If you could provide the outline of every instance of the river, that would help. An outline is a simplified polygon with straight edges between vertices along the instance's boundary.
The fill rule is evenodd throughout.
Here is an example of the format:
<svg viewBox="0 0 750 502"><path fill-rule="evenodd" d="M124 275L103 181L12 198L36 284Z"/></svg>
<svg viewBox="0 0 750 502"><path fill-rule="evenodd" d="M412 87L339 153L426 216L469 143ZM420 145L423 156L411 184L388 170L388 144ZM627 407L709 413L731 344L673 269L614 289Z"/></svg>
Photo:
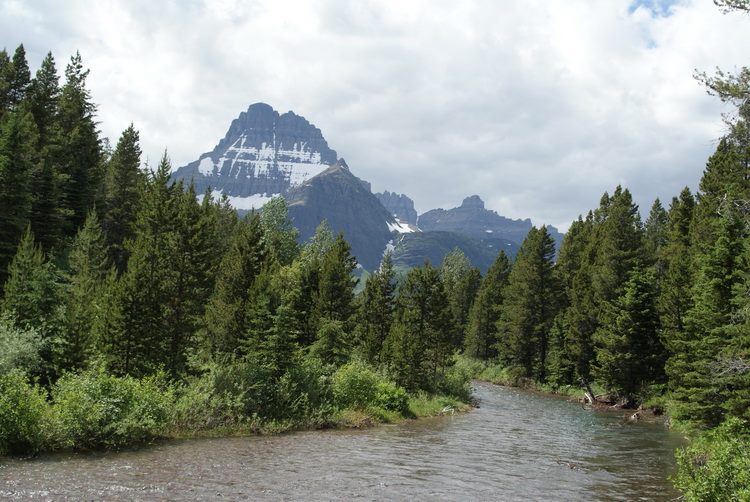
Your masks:
<svg viewBox="0 0 750 502"><path fill-rule="evenodd" d="M475 391L481 407L469 413L360 430L314 431L273 436L171 441L132 451L50 455L32 460L0 459L0 499L21 500L277 500L408 500L671 500L677 496L667 479L674 469L673 450L682 443L679 436L654 423L625 424L621 413L594 413L566 400L476 382Z"/></svg>

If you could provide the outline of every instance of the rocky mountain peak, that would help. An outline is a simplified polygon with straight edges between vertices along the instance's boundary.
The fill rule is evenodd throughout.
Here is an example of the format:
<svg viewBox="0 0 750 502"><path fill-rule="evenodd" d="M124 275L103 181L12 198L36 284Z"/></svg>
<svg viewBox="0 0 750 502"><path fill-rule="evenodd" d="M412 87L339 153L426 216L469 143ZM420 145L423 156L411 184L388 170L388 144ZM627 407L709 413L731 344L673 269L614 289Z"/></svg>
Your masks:
<svg viewBox="0 0 750 502"><path fill-rule="evenodd" d="M473 195L464 199L461 205L461 207L465 208L476 209L484 210L485 208L484 202L482 200L479 195Z"/></svg>
<svg viewBox="0 0 750 502"><path fill-rule="evenodd" d="M413 200L403 194L399 194L394 192L384 191L384 192L374 194L385 208L401 222L406 224L417 225L417 219L418 215L415 209Z"/></svg>
<svg viewBox="0 0 750 502"><path fill-rule="evenodd" d="M232 204L239 209L259 208L272 197L283 193L320 173L335 163L338 159L336 151L329 147L320 130L304 118L291 111L280 114L266 103L255 103L233 120L224 137L211 152L204 153L195 161L176 170L173 174L174 179L194 180L198 194L211 187L215 196L228 195Z"/></svg>

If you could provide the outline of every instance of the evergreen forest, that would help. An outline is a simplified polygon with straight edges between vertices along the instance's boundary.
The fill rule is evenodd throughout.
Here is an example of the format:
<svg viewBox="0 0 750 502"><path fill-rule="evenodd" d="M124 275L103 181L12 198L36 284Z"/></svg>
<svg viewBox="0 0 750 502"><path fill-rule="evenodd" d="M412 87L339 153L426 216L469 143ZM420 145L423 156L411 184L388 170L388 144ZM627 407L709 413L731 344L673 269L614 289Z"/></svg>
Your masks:
<svg viewBox="0 0 750 502"><path fill-rule="evenodd" d="M387 253L379 269L359 285L349 244L322 222L313 238L301 244L282 197L240 219L230 204L171 179L172 166L166 151L156 166L144 166L138 130L130 124L113 146L101 135L82 57L73 54L61 75L51 52L32 76L23 45L0 55L0 454L116 447L167 437L363 425L460 409L471 400L471 377L577 395L593 387L594 401L664 413L695 440L678 454L679 471L674 481L687 500L750 500L750 169L750 71L696 75L709 91L730 106L725 133L708 159L696 192L686 188L669 200L655 200L644 219L628 187L612 187L590 211L572 223L558 252L545 226L532 228L513 261L501 251L484 277L458 249L448 254L443 263L396 271ZM749 10L747 2L723 1L726 10Z"/></svg>

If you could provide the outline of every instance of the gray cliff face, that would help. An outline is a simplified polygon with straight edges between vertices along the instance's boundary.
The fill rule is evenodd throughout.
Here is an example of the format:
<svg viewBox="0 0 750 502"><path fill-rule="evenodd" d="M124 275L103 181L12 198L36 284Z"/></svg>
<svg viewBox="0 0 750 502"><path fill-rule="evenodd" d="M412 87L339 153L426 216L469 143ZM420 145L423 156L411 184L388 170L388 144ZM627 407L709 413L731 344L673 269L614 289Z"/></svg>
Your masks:
<svg viewBox="0 0 750 502"><path fill-rule="evenodd" d="M212 151L202 154L199 159L176 170L172 175L175 180L194 181L198 192L202 193L208 188L233 197L243 197L259 196L256 208L263 204L265 198L280 194L320 173L335 163L337 159L337 153L329 147L320 130L303 118L291 112L280 114L267 104L255 103L232 122L225 136Z"/></svg>
<svg viewBox="0 0 750 502"><path fill-rule="evenodd" d="M532 227L531 219L519 220L514 220L499 215L494 211L486 209L483 202L478 195L465 198L461 206L449 210L437 209L429 211L419 216L419 227L424 231L444 231L462 234L477 240L494 239L500 239L521 244ZM548 230L559 248L563 236L553 226L547 226Z"/></svg>
<svg viewBox="0 0 750 502"><path fill-rule="evenodd" d="M341 232L352 247L352 253L366 270L375 270L379 265L386 245L394 238L390 226L395 224L395 219L382 205L361 180L352 174L343 159L318 175L291 189L285 195L289 208L289 215L300 232L300 239L304 241L310 238L319 224L325 219L335 234Z"/></svg>
<svg viewBox="0 0 750 502"><path fill-rule="evenodd" d="M374 194L380 201L383 206L402 223L407 223L413 225L417 225L417 212L414 207L414 201L404 194L398 194L394 192L385 191L383 192Z"/></svg>

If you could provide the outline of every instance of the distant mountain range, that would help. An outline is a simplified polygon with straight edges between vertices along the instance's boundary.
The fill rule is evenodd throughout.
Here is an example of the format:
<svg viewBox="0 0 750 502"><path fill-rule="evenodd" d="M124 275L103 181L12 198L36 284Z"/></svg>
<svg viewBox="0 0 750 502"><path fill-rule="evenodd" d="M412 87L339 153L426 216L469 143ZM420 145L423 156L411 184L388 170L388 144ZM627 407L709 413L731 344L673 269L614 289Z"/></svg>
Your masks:
<svg viewBox="0 0 750 502"><path fill-rule="evenodd" d="M388 191L372 194L369 183L355 176L346 164L328 144L319 129L302 117L290 112L280 114L267 104L256 103L232 122L225 136L214 149L173 173L173 179L192 180L200 194L210 187L214 197L228 196L231 204L240 211L259 210L271 197L284 196L289 204L289 213L303 240L310 238L321 221L326 220L334 232L342 232L351 245L359 264L367 270L376 270L385 251L392 250L396 266L406 268L421 265L426 260L437 266L453 248L460 248L472 262L484 272L501 249L513 257L532 225L530 220L512 220L486 208L478 195L467 197L459 207L450 209L433 209L419 216L409 196ZM547 226L558 246L563 236L554 227Z"/></svg>

